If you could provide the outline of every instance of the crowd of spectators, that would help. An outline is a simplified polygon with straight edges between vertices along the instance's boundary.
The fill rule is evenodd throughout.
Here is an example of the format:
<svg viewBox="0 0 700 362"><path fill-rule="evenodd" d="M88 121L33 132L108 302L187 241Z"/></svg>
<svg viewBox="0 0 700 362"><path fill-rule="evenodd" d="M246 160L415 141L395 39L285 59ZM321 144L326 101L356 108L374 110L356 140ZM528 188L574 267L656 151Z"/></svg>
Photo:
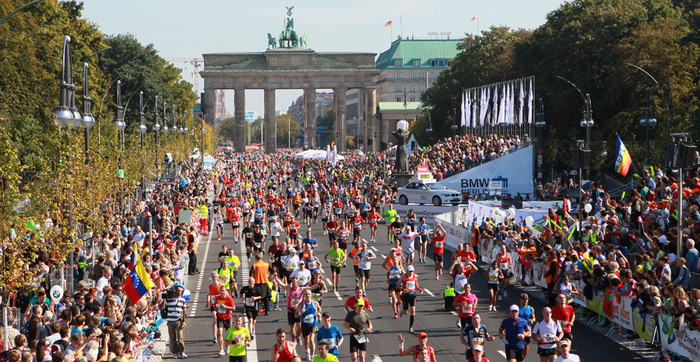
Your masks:
<svg viewBox="0 0 700 362"><path fill-rule="evenodd" d="M74 254L78 268L73 285L58 301L48 297L50 289L60 281L55 278L57 273L47 252L40 252L36 263L45 267L35 283L26 286L9 298L8 329L0 328L0 360L14 361L130 361L151 346L154 338L159 338L160 309L165 307L162 294L166 289L181 290L174 285L183 279L185 272L197 273L196 268L190 270L188 263L192 251L196 251L199 234L198 227L200 216L207 213L207 193L216 180L205 174L199 165L182 164L179 183L158 186L154 191L143 193L143 200L114 202L106 201L100 208L106 226L92 235ZM134 253L138 255L155 286L134 304L124 289L132 266ZM45 228L59 228L58 222L48 214L41 225ZM191 221L179 220L177 216L183 210L193 211ZM28 242L51 243L35 234Z"/></svg>
<svg viewBox="0 0 700 362"><path fill-rule="evenodd" d="M409 157L409 170L414 173L419 165L427 164L435 177L440 180L461 172L480 164L502 156L519 148L529 146L531 141L527 134L523 134L522 138L518 135L495 135L483 136L470 134L456 136L437 141L434 145L415 150Z"/></svg>
<svg viewBox="0 0 700 362"><path fill-rule="evenodd" d="M595 296L604 296L603 308L607 310L612 307L612 299L621 296L634 297L633 305L643 315L663 314L683 319L690 330L700 329L700 289L693 287L694 273L700 271L700 259L696 243L700 236L700 171L688 171L681 177L676 173L666 173L656 168L654 174L649 170L644 171L637 184L623 199L613 199L599 184L593 183L584 194L583 205L590 204L589 212L581 210L581 221L577 210L571 211L571 202L563 202L564 207L557 210L550 209L542 227L530 228L510 222L497 225L490 221L472 227L478 240L504 240L511 250L517 250L527 271L533 261L540 261L546 265L545 274L551 306L557 294L562 293L570 298L573 292L591 300ZM678 197L682 194L682 214L678 209ZM628 338L636 337L633 331L628 331ZM676 250L680 242L680 254ZM678 329L679 323L673 323Z"/></svg>

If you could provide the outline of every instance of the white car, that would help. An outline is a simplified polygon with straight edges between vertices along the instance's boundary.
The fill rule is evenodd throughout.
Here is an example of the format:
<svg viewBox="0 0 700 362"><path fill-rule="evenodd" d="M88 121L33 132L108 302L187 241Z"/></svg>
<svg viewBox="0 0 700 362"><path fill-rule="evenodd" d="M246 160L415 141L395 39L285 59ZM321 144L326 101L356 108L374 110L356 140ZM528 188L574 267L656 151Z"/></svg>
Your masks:
<svg viewBox="0 0 700 362"><path fill-rule="evenodd" d="M443 204L449 204L458 205L462 200L461 194L457 191L445 187L434 182L411 181L405 186L398 189L397 196L398 202L402 205L406 205L409 203L417 203L421 204L431 203L436 206L440 206Z"/></svg>

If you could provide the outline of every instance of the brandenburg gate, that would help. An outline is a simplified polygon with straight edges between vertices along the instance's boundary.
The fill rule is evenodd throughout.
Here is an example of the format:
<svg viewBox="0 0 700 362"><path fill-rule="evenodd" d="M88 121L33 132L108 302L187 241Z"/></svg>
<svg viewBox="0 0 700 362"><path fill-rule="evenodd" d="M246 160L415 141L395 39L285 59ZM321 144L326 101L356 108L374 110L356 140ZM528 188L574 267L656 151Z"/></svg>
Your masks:
<svg viewBox="0 0 700 362"><path fill-rule="evenodd" d="M236 151L243 152L245 148L245 89L264 89L264 133L265 153L275 153L277 143L276 134L275 94L276 89L304 89L304 138L310 148L316 148L316 89L332 89L334 93L334 134L332 138L340 151L346 150L346 141L347 129L345 115L347 89L356 88L362 90L365 145L367 151L375 151L379 149L376 140L368 141L375 132L380 131L376 115L377 102L376 83L380 72L375 67L375 53L322 53L306 48L306 35L297 36L293 28L293 21L289 7L284 24L284 29L279 36L279 47L277 39L268 33L268 49L261 53L217 53L203 54L204 62L204 70L199 73L204 80L204 114L213 116L215 107L215 89L234 89L235 126L236 130L234 144Z"/></svg>

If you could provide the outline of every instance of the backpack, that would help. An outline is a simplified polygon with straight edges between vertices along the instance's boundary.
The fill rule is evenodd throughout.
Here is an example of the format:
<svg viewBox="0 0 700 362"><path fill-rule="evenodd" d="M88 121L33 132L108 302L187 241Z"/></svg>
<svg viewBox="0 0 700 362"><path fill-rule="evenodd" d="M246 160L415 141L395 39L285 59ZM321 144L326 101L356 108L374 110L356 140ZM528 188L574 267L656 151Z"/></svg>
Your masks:
<svg viewBox="0 0 700 362"><path fill-rule="evenodd" d="M168 309L166 305L164 308L160 310L160 314L162 319L165 320L167 320L168 316Z"/></svg>

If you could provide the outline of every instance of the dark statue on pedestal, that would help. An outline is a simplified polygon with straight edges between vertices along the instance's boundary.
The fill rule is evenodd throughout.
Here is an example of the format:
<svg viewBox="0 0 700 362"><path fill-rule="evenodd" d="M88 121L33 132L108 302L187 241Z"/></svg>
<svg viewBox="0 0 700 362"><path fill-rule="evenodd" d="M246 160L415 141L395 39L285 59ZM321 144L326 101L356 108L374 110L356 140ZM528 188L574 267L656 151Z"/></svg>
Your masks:
<svg viewBox="0 0 700 362"><path fill-rule="evenodd" d="M397 141L396 151L395 158L395 164L394 168L395 172L408 172L408 166L406 146L410 133L410 132L400 129L396 132L391 133L396 137Z"/></svg>

